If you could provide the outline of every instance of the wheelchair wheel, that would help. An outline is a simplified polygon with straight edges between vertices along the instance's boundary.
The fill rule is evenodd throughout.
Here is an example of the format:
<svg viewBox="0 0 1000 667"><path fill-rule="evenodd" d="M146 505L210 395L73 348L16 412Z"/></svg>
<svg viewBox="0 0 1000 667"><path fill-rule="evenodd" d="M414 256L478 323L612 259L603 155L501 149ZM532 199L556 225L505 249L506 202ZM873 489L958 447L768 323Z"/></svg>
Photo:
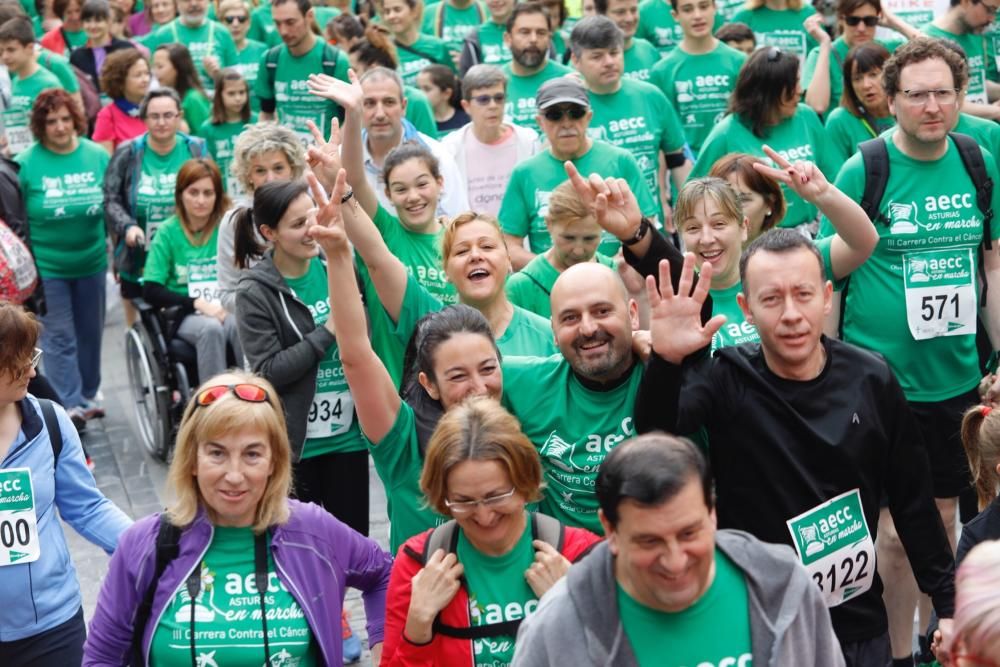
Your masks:
<svg viewBox="0 0 1000 667"><path fill-rule="evenodd" d="M156 363L147 343L148 338L143 330L136 326L127 331L125 343L127 367L135 414L141 444L148 452L161 461L166 461L171 439L172 421L170 410L170 389L165 380L163 372Z"/></svg>

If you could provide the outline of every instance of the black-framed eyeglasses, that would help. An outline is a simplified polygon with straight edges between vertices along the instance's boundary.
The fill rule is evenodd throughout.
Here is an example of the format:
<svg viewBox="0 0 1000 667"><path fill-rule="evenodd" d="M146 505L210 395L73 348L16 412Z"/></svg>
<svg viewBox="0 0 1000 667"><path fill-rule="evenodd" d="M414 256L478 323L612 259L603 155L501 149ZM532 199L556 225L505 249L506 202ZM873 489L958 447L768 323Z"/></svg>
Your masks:
<svg viewBox="0 0 1000 667"><path fill-rule="evenodd" d="M492 95L485 95L487 94L473 96L471 99L477 106L488 106L492 102L498 105L503 105L506 99L506 93L497 93Z"/></svg>
<svg viewBox="0 0 1000 667"><path fill-rule="evenodd" d="M227 16L223 19L226 23L231 24L241 24L245 23L249 20L249 16L243 15L241 16Z"/></svg>
<svg viewBox="0 0 1000 667"><path fill-rule="evenodd" d="M862 23L869 28L873 28L877 26L879 22L879 16L866 16L862 17L858 16L847 16L843 18L845 24L851 27L856 27Z"/></svg>
<svg viewBox="0 0 1000 667"><path fill-rule="evenodd" d="M567 114L571 120L579 120L586 115L587 109L579 105L571 104L566 106L551 107L543 111L543 115L549 122L560 122Z"/></svg>

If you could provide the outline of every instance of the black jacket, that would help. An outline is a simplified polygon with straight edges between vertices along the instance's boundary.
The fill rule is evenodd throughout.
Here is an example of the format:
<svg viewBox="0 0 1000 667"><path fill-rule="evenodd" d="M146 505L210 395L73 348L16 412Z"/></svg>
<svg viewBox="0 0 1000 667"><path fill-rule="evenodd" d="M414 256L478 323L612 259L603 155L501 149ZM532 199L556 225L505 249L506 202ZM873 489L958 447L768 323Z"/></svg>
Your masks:
<svg viewBox="0 0 1000 667"><path fill-rule="evenodd" d="M100 81L100 73L97 68L96 61L93 48L86 46L73 50L70 56L70 63L87 75L91 80L97 92L101 92ZM127 41L112 37L111 42L105 48L107 56L118 50L129 48L135 48L133 44Z"/></svg>
<svg viewBox="0 0 1000 667"><path fill-rule="evenodd" d="M254 372L259 373L274 385L283 402L294 461L300 460L305 439L308 414L315 394L318 366L336 340L325 326L317 327L307 306L295 296L273 263L273 251L269 250L261 261L241 275L236 294L236 308L239 333L244 352Z"/></svg>
<svg viewBox="0 0 1000 667"><path fill-rule="evenodd" d="M963 526L956 554L956 562L959 566L970 550L983 541L1000 539L1000 496L974 518Z"/></svg>

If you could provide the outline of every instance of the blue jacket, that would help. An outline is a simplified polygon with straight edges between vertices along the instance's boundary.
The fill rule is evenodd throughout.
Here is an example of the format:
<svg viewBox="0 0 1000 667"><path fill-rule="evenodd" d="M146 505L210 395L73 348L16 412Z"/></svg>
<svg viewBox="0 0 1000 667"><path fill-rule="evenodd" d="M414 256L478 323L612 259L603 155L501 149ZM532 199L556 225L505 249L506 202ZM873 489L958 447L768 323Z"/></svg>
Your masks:
<svg viewBox="0 0 1000 667"><path fill-rule="evenodd" d="M0 566L0 641L6 642L33 636L66 622L79 610L81 603L79 584L59 520L59 515L85 538L110 553L115 549L119 536L133 521L97 489L93 476L87 468L79 436L67 415L60 407L55 406L63 441L58 463L54 462L52 446L36 399L29 394L19 405L23 418L21 430L0 463L0 469L28 467L31 471L41 555L35 562Z"/></svg>

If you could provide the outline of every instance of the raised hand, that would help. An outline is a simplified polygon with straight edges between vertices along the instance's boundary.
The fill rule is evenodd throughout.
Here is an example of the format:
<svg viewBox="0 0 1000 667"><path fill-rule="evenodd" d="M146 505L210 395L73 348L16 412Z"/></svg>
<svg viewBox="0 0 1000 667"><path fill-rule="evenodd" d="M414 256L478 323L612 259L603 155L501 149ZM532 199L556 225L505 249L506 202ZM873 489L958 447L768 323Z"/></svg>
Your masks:
<svg viewBox="0 0 1000 667"><path fill-rule="evenodd" d="M568 560L551 545L541 540L535 540L531 543L536 550L534 562L525 573L525 578L534 593L540 598L560 579L565 575L571 564Z"/></svg>
<svg viewBox="0 0 1000 667"><path fill-rule="evenodd" d="M673 364L679 364L688 356L710 344L713 336L726 321L725 315L716 315L702 326L701 319L701 310L708 293L712 275L712 268L710 262L704 262L696 283L694 283L694 271L695 257L693 253L685 253L683 266L676 294L672 285L668 260L661 261L659 267L659 290L654 276L647 276L646 280L650 309L650 331L653 349L660 357Z"/></svg>
<svg viewBox="0 0 1000 667"><path fill-rule="evenodd" d="M572 162L568 161L563 164L567 174L576 192L592 211L599 225L604 229L618 238L627 240L634 236L641 222L642 215L636 199L625 180L611 177L603 178L594 173L585 179Z"/></svg>
<svg viewBox="0 0 1000 667"><path fill-rule="evenodd" d="M324 138L317 125L311 120L307 120L307 126L314 139L314 144L307 149L306 156L308 165L326 190L332 190L336 181L337 173L343 168L340 156L341 134L338 118L332 120L329 138Z"/></svg>
<svg viewBox="0 0 1000 667"><path fill-rule="evenodd" d="M791 163L768 146L764 144L763 149L767 155L780 169L773 168L761 163L754 163L753 167L760 173L766 176L785 184L803 199L814 205L818 204L818 199L828 192L831 186L823 173L814 163L806 161Z"/></svg>
<svg viewBox="0 0 1000 667"><path fill-rule="evenodd" d="M819 44L830 43L832 39L823 26L823 16L819 13L814 13L804 20L803 26L807 33Z"/></svg>
<svg viewBox="0 0 1000 667"><path fill-rule="evenodd" d="M346 181L346 172L341 168L337 174L333 189L329 197L314 174L308 174L306 178L309 183L312 194L317 207L316 214L316 223L310 226L308 231L309 235L319 243L329 256L335 253L349 250L348 238L345 229L342 209L344 205L356 205L356 200L351 199L345 204L340 201L347 190Z"/></svg>
<svg viewBox="0 0 1000 667"><path fill-rule="evenodd" d="M348 72L350 83L345 82L325 74L310 74L307 83L309 92L313 95L334 101L346 109L357 112L361 110L363 99L363 91L359 79L351 68Z"/></svg>

